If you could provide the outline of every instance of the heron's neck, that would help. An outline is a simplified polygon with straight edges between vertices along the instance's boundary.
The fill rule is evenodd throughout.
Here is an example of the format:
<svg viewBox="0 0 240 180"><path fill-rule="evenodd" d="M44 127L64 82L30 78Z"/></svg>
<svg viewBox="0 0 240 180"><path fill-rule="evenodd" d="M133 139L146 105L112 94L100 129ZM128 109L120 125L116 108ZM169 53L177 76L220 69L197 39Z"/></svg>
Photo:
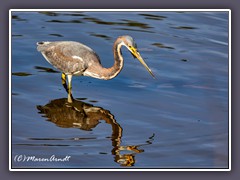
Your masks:
<svg viewBox="0 0 240 180"><path fill-rule="evenodd" d="M114 59L114 65L112 67L108 68L104 68L104 66L101 70L101 73L99 78L102 79L108 80L113 78L117 76L119 74L123 67L123 58L121 52L121 48L123 44L122 40L121 39L117 39L114 43L113 47Z"/></svg>
<svg viewBox="0 0 240 180"><path fill-rule="evenodd" d="M85 76L90 76L95 78L107 80L111 79L115 77L119 74L123 67L123 58L121 54L121 49L122 45L124 45L123 41L119 38L114 42L113 48L114 58L114 64L112 67L108 68L103 67L100 63L96 63L88 68L84 73Z"/></svg>

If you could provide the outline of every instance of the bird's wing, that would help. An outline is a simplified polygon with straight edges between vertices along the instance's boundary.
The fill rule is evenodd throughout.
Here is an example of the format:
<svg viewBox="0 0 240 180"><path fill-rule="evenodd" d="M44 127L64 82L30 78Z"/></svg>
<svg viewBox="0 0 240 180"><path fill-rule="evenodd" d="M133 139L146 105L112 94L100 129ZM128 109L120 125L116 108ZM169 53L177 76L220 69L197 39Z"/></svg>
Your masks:
<svg viewBox="0 0 240 180"><path fill-rule="evenodd" d="M41 51L46 60L56 68L67 74L72 74L81 75L89 65L89 64L93 63L93 60L96 64L96 62L100 63L99 57L96 54L92 49L82 44L77 42L65 41L61 41L57 42L45 42L47 43L42 42L42 44L38 44L38 50Z"/></svg>
<svg viewBox="0 0 240 180"><path fill-rule="evenodd" d="M66 46L65 44L62 51L64 55L73 57L72 56L81 58L86 63L90 63L95 62L95 63L99 62L100 64L100 59L98 55L89 47L83 44L76 42L66 42Z"/></svg>

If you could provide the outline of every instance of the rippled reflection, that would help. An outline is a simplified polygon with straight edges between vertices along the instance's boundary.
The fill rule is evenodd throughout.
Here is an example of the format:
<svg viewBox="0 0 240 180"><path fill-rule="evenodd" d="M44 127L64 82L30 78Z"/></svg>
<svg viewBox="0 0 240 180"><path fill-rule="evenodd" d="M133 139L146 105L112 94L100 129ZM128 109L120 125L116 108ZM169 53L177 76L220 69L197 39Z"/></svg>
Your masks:
<svg viewBox="0 0 240 180"><path fill-rule="evenodd" d="M58 126L64 128L78 128L82 130L89 131L96 127L100 122L100 120L103 120L112 127L112 134L111 139L113 148L111 152L114 157L114 161L118 163L122 166L133 166L135 163L135 154L144 152L144 150L139 147L150 144L154 137L150 137L144 144L136 145L132 145L122 146L121 144L122 132L122 128L115 119L113 114L108 110L84 102L79 100L74 99L71 97L73 102L69 103L69 99L65 98L51 100L48 104L44 105L45 106L38 105L37 108L42 115L49 121L53 122Z"/></svg>

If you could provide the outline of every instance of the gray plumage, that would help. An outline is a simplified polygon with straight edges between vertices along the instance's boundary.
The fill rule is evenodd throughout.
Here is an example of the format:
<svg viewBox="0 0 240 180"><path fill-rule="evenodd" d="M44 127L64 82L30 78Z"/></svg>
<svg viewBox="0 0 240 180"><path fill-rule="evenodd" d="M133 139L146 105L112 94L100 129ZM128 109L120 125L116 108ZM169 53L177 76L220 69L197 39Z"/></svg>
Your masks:
<svg viewBox="0 0 240 180"><path fill-rule="evenodd" d="M80 43L72 41L59 41L57 42L38 42L37 45L37 50L41 52L47 61L51 64L56 68L63 72L67 75L69 74L76 75L82 75L85 70L92 64L101 64L100 59L96 53L90 48Z"/></svg>

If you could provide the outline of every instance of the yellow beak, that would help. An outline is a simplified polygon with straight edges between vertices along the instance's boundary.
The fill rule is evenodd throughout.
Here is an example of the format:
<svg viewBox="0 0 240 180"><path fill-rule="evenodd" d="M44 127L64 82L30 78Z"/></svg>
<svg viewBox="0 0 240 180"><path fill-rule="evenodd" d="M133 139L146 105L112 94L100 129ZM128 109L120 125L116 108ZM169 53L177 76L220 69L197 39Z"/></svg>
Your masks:
<svg viewBox="0 0 240 180"><path fill-rule="evenodd" d="M147 65L143 59L140 54L137 50L138 49L136 49L132 47L130 48L129 49L134 57L136 57L140 62L147 70L151 75L154 79L155 77L153 73L149 67Z"/></svg>

